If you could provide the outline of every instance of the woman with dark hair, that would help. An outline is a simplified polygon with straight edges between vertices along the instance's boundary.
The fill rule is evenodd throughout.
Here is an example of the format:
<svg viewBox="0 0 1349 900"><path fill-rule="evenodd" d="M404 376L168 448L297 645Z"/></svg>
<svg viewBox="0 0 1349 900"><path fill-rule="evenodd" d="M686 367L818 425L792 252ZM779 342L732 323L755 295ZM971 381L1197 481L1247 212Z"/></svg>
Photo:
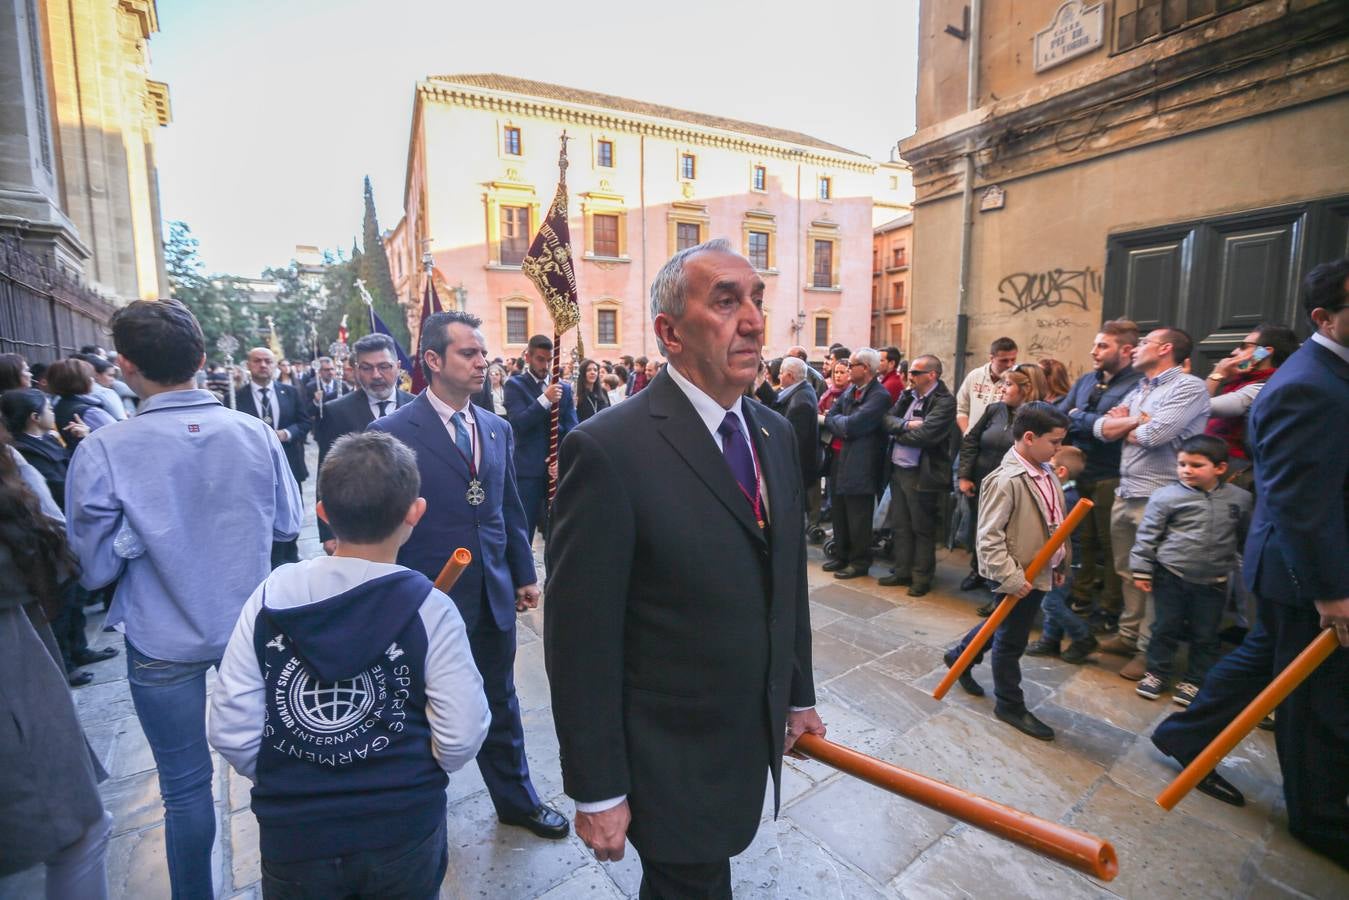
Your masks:
<svg viewBox="0 0 1349 900"><path fill-rule="evenodd" d="M28 463L41 474L56 505L64 511L64 489L68 459L65 447L55 433L55 418L47 396L35 388L9 390L0 395L0 416L13 438L13 445Z"/></svg>
<svg viewBox="0 0 1349 900"><path fill-rule="evenodd" d="M1224 358L1217 363L1205 382L1211 398L1209 421L1205 433L1222 439L1227 443L1229 455L1233 460L1232 468L1242 470L1248 467L1250 456L1245 440L1245 425L1248 411L1267 380L1300 345L1293 330L1281 325L1264 324L1251 333Z"/></svg>
<svg viewBox="0 0 1349 900"><path fill-rule="evenodd" d="M1043 358L1038 362L1046 381L1046 395L1042 399L1047 402L1056 404L1071 391L1072 386L1066 366L1061 362L1052 358Z"/></svg>
<svg viewBox="0 0 1349 900"><path fill-rule="evenodd" d="M1012 425L1017 410L1025 403L1044 399L1047 387L1042 369L1035 363L1023 363L1005 372L1001 381L1001 400L988 406L979 420L962 437L957 469L959 492L970 499L971 519L971 534L978 535L977 517L979 488L984 478L999 467L1015 440ZM961 590L969 591L984 584L984 580L979 573L977 554L971 543L970 571L961 584ZM991 614L993 604L989 603L976 610L982 617Z"/></svg>
<svg viewBox="0 0 1349 900"><path fill-rule="evenodd" d="M61 663L48 623L63 601L65 583L75 576L76 568L59 523L43 514L38 497L26 486L10 451L8 435L0 429L0 686L0 753L4 754L0 772L0 828L4 850L0 855L0 878L45 863L47 898L107 898L105 852L112 818L103 808L97 784L108 777L86 742L61 670Z"/></svg>
<svg viewBox="0 0 1349 900"><path fill-rule="evenodd" d="M91 431L116 422L92 394L94 370L89 363L81 359L69 359L55 362L47 370L48 388L58 399L54 409L56 425L59 432L65 436L67 456L71 456L80 442Z"/></svg>
<svg viewBox="0 0 1349 900"><path fill-rule="evenodd" d="M591 359L583 359L580 365L580 376L576 392L577 414L578 422L583 422L610 406L610 400L602 382L599 363Z"/></svg>
<svg viewBox="0 0 1349 900"><path fill-rule="evenodd" d="M6 391L18 388L31 388L31 373L26 359L22 355L11 353L2 353L0 357L0 392Z"/></svg>

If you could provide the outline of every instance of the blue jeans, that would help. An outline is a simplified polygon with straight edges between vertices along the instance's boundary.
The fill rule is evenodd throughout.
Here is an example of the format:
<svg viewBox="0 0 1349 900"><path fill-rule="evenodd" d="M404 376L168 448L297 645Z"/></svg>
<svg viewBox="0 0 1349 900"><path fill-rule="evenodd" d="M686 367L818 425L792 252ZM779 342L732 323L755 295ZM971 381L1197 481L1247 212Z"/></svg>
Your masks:
<svg viewBox="0 0 1349 900"><path fill-rule="evenodd" d="M127 666L132 700L156 763L161 794L165 809L165 837L167 861L173 900L210 900L214 896L210 855L216 831L212 789L213 766L205 732L206 671L219 660L186 663L156 660L141 653L127 640Z"/></svg>
<svg viewBox="0 0 1349 900"><path fill-rule="evenodd" d="M1026 710L1021 683L1020 658L1026 649L1035 614L1044 595L1042 591L1033 590L1017 602L1008 616L995 632L991 648L991 668L993 673L996 707L1006 713L1017 714ZM956 648L948 652L947 656L953 661L973 639L983 625L971 629ZM980 663L989 650L987 646L971 663L970 670Z"/></svg>
<svg viewBox="0 0 1349 900"><path fill-rule="evenodd" d="M1053 642L1061 641L1065 631L1073 642L1084 640L1090 635L1090 629L1086 622L1072 611L1069 604L1072 595L1073 575L1070 571L1064 584L1053 589L1045 594L1041 606L1044 616L1043 639Z"/></svg>
<svg viewBox="0 0 1349 900"><path fill-rule="evenodd" d="M1147 649L1147 670L1169 683L1173 674L1175 654L1182 639L1190 641L1188 668L1184 681L1200 686L1220 655L1220 640L1218 632L1226 602L1226 586L1199 584L1185 581L1160 565L1155 567L1152 584L1155 613L1152 640Z"/></svg>
<svg viewBox="0 0 1349 900"><path fill-rule="evenodd" d="M430 835L411 846L402 845L329 857L291 862L262 861L262 892L265 900L306 900L310 898L355 897L376 897L388 900L426 900L437 897L448 865L448 849L444 818Z"/></svg>

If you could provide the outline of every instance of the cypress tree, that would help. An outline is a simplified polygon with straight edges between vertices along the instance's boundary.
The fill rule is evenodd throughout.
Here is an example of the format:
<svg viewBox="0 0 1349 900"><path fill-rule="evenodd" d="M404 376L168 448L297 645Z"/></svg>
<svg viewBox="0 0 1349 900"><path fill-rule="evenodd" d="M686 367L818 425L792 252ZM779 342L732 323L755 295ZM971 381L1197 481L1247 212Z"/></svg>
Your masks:
<svg viewBox="0 0 1349 900"><path fill-rule="evenodd" d="M375 312L390 330L395 340L406 350L409 346L409 336L405 313L400 304L393 283L387 255L383 247L377 220L370 179L367 175L364 180L364 205L363 252L358 257L353 250L353 259L367 290L371 295ZM368 328L368 315L364 324Z"/></svg>

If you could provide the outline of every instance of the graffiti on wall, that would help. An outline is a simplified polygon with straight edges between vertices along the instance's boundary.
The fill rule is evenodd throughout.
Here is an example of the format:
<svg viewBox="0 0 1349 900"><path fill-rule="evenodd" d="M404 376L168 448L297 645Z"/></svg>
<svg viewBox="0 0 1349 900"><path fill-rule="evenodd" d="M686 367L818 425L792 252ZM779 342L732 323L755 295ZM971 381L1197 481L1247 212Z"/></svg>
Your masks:
<svg viewBox="0 0 1349 900"><path fill-rule="evenodd" d="M1101 292L1101 275L1090 267L1076 270L1052 269L1040 272L1020 272L1007 275L998 283L998 300L1010 307L1013 315L1066 306L1088 310L1088 298Z"/></svg>

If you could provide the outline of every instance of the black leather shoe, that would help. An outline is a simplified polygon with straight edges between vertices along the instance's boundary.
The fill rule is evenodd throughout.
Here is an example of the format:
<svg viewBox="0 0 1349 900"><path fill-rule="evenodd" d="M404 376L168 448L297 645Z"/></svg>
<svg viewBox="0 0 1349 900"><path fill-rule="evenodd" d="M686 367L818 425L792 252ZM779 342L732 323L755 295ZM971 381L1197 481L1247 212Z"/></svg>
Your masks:
<svg viewBox="0 0 1349 900"><path fill-rule="evenodd" d="M916 598L924 596L929 592L931 586L924 584L916 583L911 586L907 592L908 596Z"/></svg>
<svg viewBox="0 0 1349 900"><path fill-rule="evenodd" d="M1236 807L1241 807L1245 805L1244 795L1233 785L1215 772L1211 772L1196 784L1196 789L1203 793L1220 801Z"/></svg>
<svg viewBox="0 0 1349 900"><path fill-rule="evenodd" d="M958 678L958 683L964 691L972 696L979 697L985 696L985 691L982 687L973 677L970 670L972 666L964 671ZM947 655L942 658L948 669L953 667L959 655Z"/></svg>
<svg viewBox="0 0 1349 900"><path fill-rule="evenodd" d="M93 673L86 671L74 671L68 674L68 684L72 687L80 687L86 685L92 681L94 677Z"/></svg>
<svg viewBox="0 0 1349 900"><path fill-rule="evenodd" d="M977 572L971 572L961 581L960 588L963 591L970 591L982 586L984 581L982 577Z"/></svg>
<svg viewBox="0 0 1349 900"><path fill-rule="evenodd" d="M852 566L848 566L834 572L835 579L845 580L864 576L868 574L868 570Z"/></svg>
<svg viewBox="0 0 1349 900"><path fill-rule="evenodd" d="M1056 640L1050 640L1043 637L1029 645L1025 651L1025 656L1040 657L1056 657L1060 656L1061 648L1061 642Z"/></svg>
<svg viewBox="0 0 1349 900"><path fill-rule="evenodd" d="M561 814L547 805L541 804L531 813L524 816L499 816L499 820L504 824L526 828L539 837L550 839L563 839L569 834L570 827L567 819Z"/></svg>
<svg viewBox="0 0 1349 900"><path fill-rule="evenodd" d="M847 563L844 560L830 559L821 566L823 571L828 572L836 572L846 567Z"/></svg>
<svg viewBox="0 0 1349 900"><path fill-rule="evenodd" d="M85 666L104 661L115 657L118 653L116 648L108 647L100 650L89 649L82 653L74 656L73 659L76 665Z"/></svg>
<svg viewBox="0 0 1349 900"><path fill-rule="evenodd" d="M1027 710L1023 710L1018 713L1011 713L995 708L995 717L1033 738L1044 741L1051 741L1054 737L1054 731Z"/></svg>
<svg viewBox="0 0 1349 900"><path fill-rule="evenodd" d="M911 578L893 573L878 578L878 583L880 586L893 587L908 586L912 584Z"/></svg>
<svg viewBox="0 0 1349 900"><path fill-rule="evenodd" d="M991 615L991 614L996 607L998 602L995 597L995 599L984 605L977 608L975 613L982 618L986 618Z"/></svg>

